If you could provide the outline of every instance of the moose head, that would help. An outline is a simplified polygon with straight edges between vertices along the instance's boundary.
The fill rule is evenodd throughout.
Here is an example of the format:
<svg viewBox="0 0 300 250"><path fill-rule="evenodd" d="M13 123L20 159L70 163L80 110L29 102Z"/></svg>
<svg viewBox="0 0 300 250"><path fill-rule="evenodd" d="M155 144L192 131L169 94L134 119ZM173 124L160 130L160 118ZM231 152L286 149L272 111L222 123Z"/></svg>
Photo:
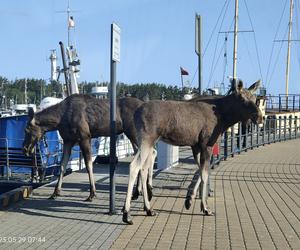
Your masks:
<svg viewBox="0 0 300 250"><path fill-rule="evenodd" d="M239 107L237 107L240 111L241 116L242 116L244 121L247 121L249 118L253 123L258 124L262 123L263 118L261 112L259 108L256 104L256 97L254 94L260 85L260 80L257 81L253 84L247 89L243 88L243 84L242 80L238 79L234 79L230 82L232 83L231 91L234 96L239 99Z"/></svg>
<svg viewBox="0 0 300 250"><path fill-rule="evenodd" d="M33 109L31 108L29 108L28 113L29 119L26 126L25 131L25 136L23 144L23 150L24 154L28 156L28 155L33 154L34 150L34 147L38 140L43 136L44 132L40 126L39 127L39 122L35 119L35 115Z"/></svg>

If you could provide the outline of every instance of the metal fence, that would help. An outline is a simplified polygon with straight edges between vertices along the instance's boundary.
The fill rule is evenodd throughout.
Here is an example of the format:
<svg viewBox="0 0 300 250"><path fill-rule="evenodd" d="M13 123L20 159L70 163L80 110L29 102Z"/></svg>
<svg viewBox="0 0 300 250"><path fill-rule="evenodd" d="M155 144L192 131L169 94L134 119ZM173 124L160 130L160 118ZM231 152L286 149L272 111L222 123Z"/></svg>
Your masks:
<svg viewBox="0 0 300 250"><path fill-rule="evenodd" d="M300 95L298 94L291 94L287 95L283 94L279 94L278 96L267 96L266 111L269 112L275 112L296 111L300 111Z"/></svg>
<svg viewBox="0 0 300 250"><path fill-rule="evenodd" d="M251 123L246 130L246 133L242 134L241 123L234 125L234 133L231 133L230 129L222 135L221 141L219 144L220 149L219 154L212 159L212 167L215 167L215 165L220 163L221 160L225 160L229 157L233 157L235 154L239 154L244 151L268 144L288 140L295 139L300 137L300 117L294 116L270 116L265 119L263 123L259 125L255 125Z"/></svg>
<svg viewBox="0 0 300 250"><path fill-rule="evenodd" d="M23 139L16 139L0 138L0 178L8 180L20 177L22 175L21 179L26 178L42 181L47 177L48 178L59 174L60 168L60 164L62 157L62 149L63 141L59 139L55 140L43 139L35 146L35 150L33 155L29 156L24 155L22 147L19 145L22 145ZM117 149L116 151L118 158L123 158L133 154L133 148L128 138L123 133L117 137ZM101 137L97 138L93 138L91 142L92 148L92 153L95 158L98 155L109 155L109 138L105 137ZM74 146L72 149L70 160L67 168L71 168L75 167L75 170L83 168L84 164L79 146Z"/></svg>

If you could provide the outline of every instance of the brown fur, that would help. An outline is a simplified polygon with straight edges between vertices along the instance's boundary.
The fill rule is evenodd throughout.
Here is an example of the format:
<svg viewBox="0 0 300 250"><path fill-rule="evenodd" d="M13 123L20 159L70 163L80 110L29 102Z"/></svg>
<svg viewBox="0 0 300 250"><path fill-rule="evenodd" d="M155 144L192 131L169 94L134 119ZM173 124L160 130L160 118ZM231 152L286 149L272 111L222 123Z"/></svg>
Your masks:
<svg viewBox="0 0 300 250"><path fill-rule="evenodd" d="M181 102L171 101L151 101L142 105L136 112L134 116L137 133L139 151L134 158L130 166L130 172L127 195L123 213L123 221L127 223L132 224L129 214L132 189L135 178L140 170L142 174L145 209L148 215L154 215L147 197L146 182L146 174L151 166L153 159L152 151L158 138L173 145L182 146L191 146L195 160L199 167L201 175L200 183L203 180L203 186L201 208L208 215L212 214L207 207L206 194L209 162L212 146L214 145L221 133L225 132L229 127L240 121L246 122L249 118L254 122L262 122L262 117L261 113L255 102L255 98L249 91L242 88L242 84L233 85L232 94L224 97L208 99L204 101Z"/></svg>
<svg viewBox="0 0 300 250"><path fill-rule="evenodd" d="M110 135L110 104L108 99L97 99L93 96L80 94L76 94L68 97L60 103L34 114L32 110L29 111L29 120L25 130L25 137L23 145L24 153L28 154L32 152L35 144L42 136L45 132L53 130L58 130L64 142L63 150L63 154L61 166L61 175L51 198L54 198L60 194L61 187L64 169L67 165L72 147L78 143L82 151L89 177L91 190L88 200L92 200L95 195L95 187L91 159L91 138ZM116 120L116 134L125 133L132 143L135 149L137 144L133 115L135 111L143 102L139 99L128 97L117 99Z"/></svg>

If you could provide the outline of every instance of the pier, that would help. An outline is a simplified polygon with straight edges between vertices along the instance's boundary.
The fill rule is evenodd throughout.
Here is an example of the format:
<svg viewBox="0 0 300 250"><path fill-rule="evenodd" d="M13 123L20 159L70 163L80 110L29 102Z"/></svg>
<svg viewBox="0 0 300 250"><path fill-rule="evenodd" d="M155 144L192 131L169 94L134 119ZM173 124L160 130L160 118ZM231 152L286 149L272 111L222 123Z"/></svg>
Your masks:
<svg viewBox="0 0 300 250"><path fill-rule="evenodd" d="M184 204L187 188L197 168L188 148L180 148L180 165L157 173L154 179L154 197L152 201L153 207L159 213L154 217L146 217L143 211L143 204L142 197L132 203L132 212L134 225L126 225L122 223L121 209L123 205L127 188L128 159L118 164L117 173L116 206L118 214L109 216L109 187L108 166L98 166L94 168L96 180L97 198L91 203L82 201L89 195L88 175L83 171L76 172L64 178L62 196L55 200L47 200L53 191L53 185L44 186L34 190L31 197L0 213L0 249L34 249L38 248L65 249L222 249L300 249L300 243L299 235L300 229L300 201L299 194L300 184L299 155L300 140L296 139L257 148L228 159L211 171L211 186L214 195L208 199L208 205L216 212L214 216L205 217L200 211L200 200L196 199L189 211L184 208Z"/></svg>

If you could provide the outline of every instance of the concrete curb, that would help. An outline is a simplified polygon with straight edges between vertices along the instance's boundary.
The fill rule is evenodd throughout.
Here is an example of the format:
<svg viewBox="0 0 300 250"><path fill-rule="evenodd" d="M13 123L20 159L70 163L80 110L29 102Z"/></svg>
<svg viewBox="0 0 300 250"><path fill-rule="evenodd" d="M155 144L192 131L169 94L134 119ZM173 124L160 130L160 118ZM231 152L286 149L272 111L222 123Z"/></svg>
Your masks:
<svg viewBox="0 0 300 250"><path fill-rule="evenodd" d="M2 210L6 209L11 205L16 203L29 197L32 192L32 186L21 186L21 187L14 189L6 193L0 195L0 210Z"/></svg>

